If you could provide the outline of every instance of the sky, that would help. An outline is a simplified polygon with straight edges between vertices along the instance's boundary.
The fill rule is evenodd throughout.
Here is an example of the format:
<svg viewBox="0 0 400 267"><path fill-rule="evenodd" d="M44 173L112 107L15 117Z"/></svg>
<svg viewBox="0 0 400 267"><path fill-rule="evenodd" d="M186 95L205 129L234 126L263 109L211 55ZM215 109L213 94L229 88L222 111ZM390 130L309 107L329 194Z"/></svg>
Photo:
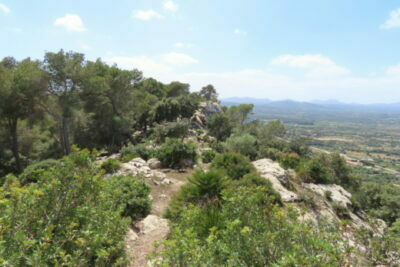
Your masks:
<svg viewBox="0 0 400 267"><path fill-rule="evenodd" d="M13 56L18 59L27 58L42 59L46 51L70 50L84 53L87 59L94 60L98 58L125 69L140 69L146 77L153 77L163 82L179 81L189 83L192 91L197 91L203 86L213 83L222 98L231 97L252 97L276 100L289 99L301 101L336 99L345 102L370 103L385 103L400 102L400 0L338 0L332 1L308 0L140 0L0 0L0 57Z"/></svg>

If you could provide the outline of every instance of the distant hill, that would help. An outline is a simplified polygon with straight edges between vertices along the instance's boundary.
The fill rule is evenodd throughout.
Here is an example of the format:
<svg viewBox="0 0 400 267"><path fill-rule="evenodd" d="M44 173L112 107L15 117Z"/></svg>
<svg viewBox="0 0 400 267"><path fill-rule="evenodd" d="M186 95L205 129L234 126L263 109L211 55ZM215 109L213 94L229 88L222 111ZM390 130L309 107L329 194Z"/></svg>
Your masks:
<svg viewBox="0 0 400 267"><path fill-rule="evenodd" d="M344 103L334 99L326 100L313 100L309 102L304 102L289 100L274 101L267 99L245 97L245 98L236 97L226 98L221 100L222 104L227 106L241 104L255 104L255 110L263 109L261 110L271 109L276 111L282 109L289 113L296 112L313 112L317 111L334 112L350 112L373 113L377 113L400 114L400 103L392 103L388 104L382 103L370 104Z"/></svg>

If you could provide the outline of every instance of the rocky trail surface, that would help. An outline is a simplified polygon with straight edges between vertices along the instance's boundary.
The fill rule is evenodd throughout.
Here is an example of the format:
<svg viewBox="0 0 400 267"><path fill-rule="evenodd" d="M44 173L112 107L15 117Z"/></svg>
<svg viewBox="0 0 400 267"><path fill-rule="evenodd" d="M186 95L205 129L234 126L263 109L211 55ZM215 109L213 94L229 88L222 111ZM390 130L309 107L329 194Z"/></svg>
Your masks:
<svg viewBox="0 0 400 267"><path fill-rule="evenodd" d="M148 256L156 249L155 244L165 239L169 233L170 228L167 220L162 217L174 195L178 193L180 189L185 183L185 178L189 176L191 171L183 172L179 172L167 169L158 169L159 165L154 158L147 161L137 158L123 164L119 174L140 175L146 177L148 183L151 187L152 209L149 215L138 222L134 222L126 237L125 241L130 261L130 266L134 267L139 266L146 266L148 260Z"/></svg>

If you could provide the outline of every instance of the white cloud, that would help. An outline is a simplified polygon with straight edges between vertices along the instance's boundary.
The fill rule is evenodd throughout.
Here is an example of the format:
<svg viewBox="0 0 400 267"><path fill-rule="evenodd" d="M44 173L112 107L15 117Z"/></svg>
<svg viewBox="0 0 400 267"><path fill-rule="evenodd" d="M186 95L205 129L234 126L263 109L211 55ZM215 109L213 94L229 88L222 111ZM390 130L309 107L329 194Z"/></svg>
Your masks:
<svg viewBox="0 0 400 267"><path fill-rule="evenodd" d="M132 17L138 19L142 20L147 21L154 18L157 19L161 19L164 17L155 11L151 9L149 10L137 10L133 12Z"/></svg>
<svg viewBox="0 0 400 267"><path fill-rule="evenodd" d="M73 14L66 14L65 16L58 18L55 20L54 25L58 27L62 27L66 29L67 31L72 32L82 32L86 31L86 29L82 20L79 15Z"/></svg>
<svg viewBox="0 0 400 267"><path fill-rule="evenodd" d="M11 9L9 7L2 3L0 3L0 11L1 11L7 14L11 12Z"/></svg>
<svg viewBox="0 0 400 267"><path fill-rule="evenodd" d="M179 66L187 65L192 64L198 63L198 60L188 55L181 53L176 53L172 52L164 55L162 57L164 61L172 65Z"/></svg>
<svg viewBox="0 0 400 267"><path fill-rule="evenodd" d="M396 76L400 77L400 64L394 66L392 66L387 69L386 74L390 76Z"/></svg>
<svg viewBox="0 0 400 267"><path fill-rule="evenodd" d="M190 48L194 47L194 45L190 43L177 42L176 44L175 42L175 47L180 48Z"/></svg>
<svg viewBox="0 0 400 267"><path fill-rule="evenodd" d="M159 63L152 59L146 56L138 56L136 57L115 57L107 58L106 61L112 64L116 64L120 67L124 69L134 69L136 68L143 72L148 77L152 77L161 75L165 72L171 71L171 68L169 66Z"/></svg>
<svg viewBox="0 0 400 267"><path fill-rule="evenodd" d="M394 10L390 12L389 18L385 21L385 23L381 25L381 28L384 29L389 29L396 28L400 27L400 8L395 10Z"/></svg>
<svg viewBox="0 0 400 267"><path fill-rule="evenodd" d="M306 77L319 77L338 76L348 74L351 72L348 69L337 65L330 59L321 55L316 54L312 55L291 55L283 55L276 58L271 61L271 64L276 65L284 65L292 67L305 69L307 70Z"/></svg>
<svg viewBox="0 0 400 267"><path fill-rule="evenodd" d="M234 34L240 35L244 36L247 35L247 32L243 30L237 28L234 30Z"/></svg>
<svg viewBox="0 0 400 267"><path fill-rule="evenodd" d="M163 5L164 9L170 11L175 12L179 9L179 5L170 0L168 0L163 3Z"/></svg>

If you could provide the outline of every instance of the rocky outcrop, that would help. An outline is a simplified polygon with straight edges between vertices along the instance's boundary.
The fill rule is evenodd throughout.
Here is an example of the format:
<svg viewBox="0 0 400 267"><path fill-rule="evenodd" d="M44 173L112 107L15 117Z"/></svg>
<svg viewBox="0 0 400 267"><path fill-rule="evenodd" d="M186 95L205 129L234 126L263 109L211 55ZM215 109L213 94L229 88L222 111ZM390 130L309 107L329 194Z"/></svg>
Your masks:
<svg viewBox="0 0 400 267"><path fill-rule="evenodd" d="M286 186L289 181L287 172L277 163L272 161L271 159L263 159L252 162L253 164L262 177L270 181L274 190L278 192L284 202L295 202L299 201L299 197L296 193L289 190L282 185L283 182Z"/></svg>
<svg viewBox="0 0 400 267"><path fill-rule="evenodd" d="M169 179L168 179L164 173L160 171L152 170L147 162L140 158L135 158L128 162L122 164L120 169L117 173L117 175L123 175L142 176L151 179L155 185L171 184L173 182Z"/></svg>
<svg viewBox="0 0 400 267"><path fill-rule="evenodd" d="M192 124L194 128L204 128L206 125L206 121L208 116L218 113L222 112L222 108L219 103L215 102L203 102L199 104L199 108L190 119Z"/></svg>
<svg viewBox="0 0 400 267"><path fill-rule="evenodd" d="M332 184L320 184L306 183L302 183L302 187L307 189L323 197L328 194L326 193L330 191L330 201L334 202L346 207L351 207L352 203L350 199L352 195L341 186L340 185Z"/></svg>

